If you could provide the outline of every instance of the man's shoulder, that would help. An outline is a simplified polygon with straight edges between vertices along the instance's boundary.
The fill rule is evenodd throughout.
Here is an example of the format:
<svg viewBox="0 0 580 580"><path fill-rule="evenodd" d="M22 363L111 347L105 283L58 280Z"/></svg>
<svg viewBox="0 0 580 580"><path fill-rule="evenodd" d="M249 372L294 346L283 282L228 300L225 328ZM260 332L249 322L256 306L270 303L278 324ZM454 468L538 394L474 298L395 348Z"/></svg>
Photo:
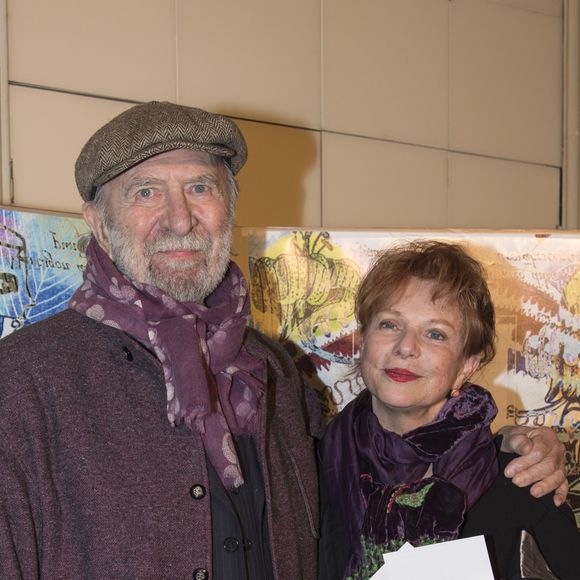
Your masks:
<svg viewBox="0 0 580 580"><path fill-rule="evenodd" d="M276 371L280 372L289 377L297 378L297 369L292 359L281 343L275 340L254 328L248 327L244 339L244 345L252 355L268 361Z"/></svg>
<svg viewBox="0 0 580 580"><path fill-rule="evenodd" d="M54 345L54 341L73 335L84 334L87 329L87 318L71 310L64 310L64 311L35 323L28 325L0 340L0 350L17 350L24 348L27 350L38 347L47 347Z"/></svg>
<svg viewBox="0 0 580 580"><path fill-rule="evenodd" d="M106 345L110 342L112 334L120 332L116 329L106 326L76 312L71 310L65 310L55 315L34 323L14 332L0 340L0 370L20 364L30 368L44 360L55 360L65 357L68 362L73 358L85 356L87 352L95 352L100 344Z"/></svg>
<svg viewBox="0 0 580 580"><path fill-rule="evenodd" d="M79 355L79 350L82 346L81 338L89 335L80 315L70 311L64 311L58 314L26 326L16 331L0 340L0 410L5 421L11 410L26 401L26 405L30 406L30 401L38 401L38 385L45 387L53 379L58 382L74 357ZM31 397L32 392L36 393Z"/></svg>
<svg viewBox="0 0 580 580"><path fill-rule="evenodd" d="M277 391L280 396L276 397L277 404L282 410L283 419L286 420L292 415L292 411L305 412L308 419L308 429L310 434L316 437L321 436L321 411L318 396L307 380L301 376L290 354L284 345L259 331L248 327L243 344L251 354L266 361L269 366L278 376L283 378L281 384L286 387ZM275 384L268 382L268 389L272 388Z"/></svg>

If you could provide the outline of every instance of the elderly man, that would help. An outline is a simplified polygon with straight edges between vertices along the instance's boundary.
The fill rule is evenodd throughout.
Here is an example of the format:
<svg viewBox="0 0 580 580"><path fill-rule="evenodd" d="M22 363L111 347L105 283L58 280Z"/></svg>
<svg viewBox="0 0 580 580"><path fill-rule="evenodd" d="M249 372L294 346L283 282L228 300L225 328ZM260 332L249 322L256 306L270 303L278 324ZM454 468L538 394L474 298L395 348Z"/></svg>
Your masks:
<svg viewBox="0 0 580 580"><path fill-rule="evenodd" d="M83 283L63 313L11 335L0 343L0 578L124 578L315 579L317 572L318 501L313 442L316 408L290 360L277 344L248 327L248 289L239 268L229 260L237 187L234 176L246 160L246 145L236 125L226 118L197 109L166 103L148 103L125 111L94 134L82 150L76 165L76 183L85 202L83 212L93 234L87 249L88 261ZM512 445L529 452L515 467L522 484L546 476L541 492L560 485L563 472L553 469L562 454L554 439L529 439L512 437Z"/></svg>

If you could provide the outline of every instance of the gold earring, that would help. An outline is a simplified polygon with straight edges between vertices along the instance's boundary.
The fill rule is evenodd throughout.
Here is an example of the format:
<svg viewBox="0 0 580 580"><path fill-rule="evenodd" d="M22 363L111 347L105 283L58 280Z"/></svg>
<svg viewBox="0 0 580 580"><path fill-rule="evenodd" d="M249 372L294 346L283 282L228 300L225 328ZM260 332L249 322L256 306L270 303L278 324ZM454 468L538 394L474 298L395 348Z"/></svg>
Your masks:
<svg viewBox="0 0 580 580"><path fill-rule="evenodd" d="M456 398L460 396L460 387L455 387L451 390L450 395L452 398Z"/></svg>

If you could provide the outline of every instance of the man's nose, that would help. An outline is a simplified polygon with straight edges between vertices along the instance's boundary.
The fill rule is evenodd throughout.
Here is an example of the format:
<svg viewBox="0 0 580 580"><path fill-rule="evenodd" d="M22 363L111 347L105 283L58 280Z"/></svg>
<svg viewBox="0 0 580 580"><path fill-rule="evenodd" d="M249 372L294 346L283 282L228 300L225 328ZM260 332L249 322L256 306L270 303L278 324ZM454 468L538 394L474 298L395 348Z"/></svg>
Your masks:
<svg viewBox="0 0 580 580"><path fill-rule="evenodd" d="M420 349L419 341L416 332L410 329L405 329L399 334L399 339L395 345L395 352L404 358L418 356Z"/></svg>
<svg viewBox="0 0 580 580"><path fill-rule="evenodd" d="M177 235L182 236L187 235L195 226L197 221L191 209L183 192L179 191L175 191L170 193L167 197L166 205L163 217L160 225L165 229Z"/></svg>

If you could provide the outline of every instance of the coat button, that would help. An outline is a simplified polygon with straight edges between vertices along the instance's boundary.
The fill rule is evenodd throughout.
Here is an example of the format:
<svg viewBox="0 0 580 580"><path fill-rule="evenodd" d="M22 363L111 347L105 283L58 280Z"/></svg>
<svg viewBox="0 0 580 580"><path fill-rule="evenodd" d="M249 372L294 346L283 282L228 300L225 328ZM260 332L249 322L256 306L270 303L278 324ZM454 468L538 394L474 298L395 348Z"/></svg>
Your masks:
<svg viewBox="0 0 580 580"><path fill-rule="evenodd" d="M224 540L223 547L226 551L230 552L234 552L238 549L239 545L239 541L235 538L233 537L229 537Z"/></svg>
<svg viewBox="0 0 580 580"><path fill-rule="evenodd" d="M124 346L123 345L122 350L123 354L126 360L130 362L133 360L133 355L131 351L128 347Z"/></svg>
<svg viewBox="0 0 580 580"><path fill-rule="evenodd" d="M206 490L204 486L200 484L196 484L192 486L190 490L190 494L193 498L197 500L202 499L204 498L206 494Z"/></svg>
<svg viewBox="0 0 580 580"><path fill-rule="evenodd" d="M209 574L208 570L203 568L193 570L193 576L192 574L193 580L208 580L209 578Z"/></svg>

